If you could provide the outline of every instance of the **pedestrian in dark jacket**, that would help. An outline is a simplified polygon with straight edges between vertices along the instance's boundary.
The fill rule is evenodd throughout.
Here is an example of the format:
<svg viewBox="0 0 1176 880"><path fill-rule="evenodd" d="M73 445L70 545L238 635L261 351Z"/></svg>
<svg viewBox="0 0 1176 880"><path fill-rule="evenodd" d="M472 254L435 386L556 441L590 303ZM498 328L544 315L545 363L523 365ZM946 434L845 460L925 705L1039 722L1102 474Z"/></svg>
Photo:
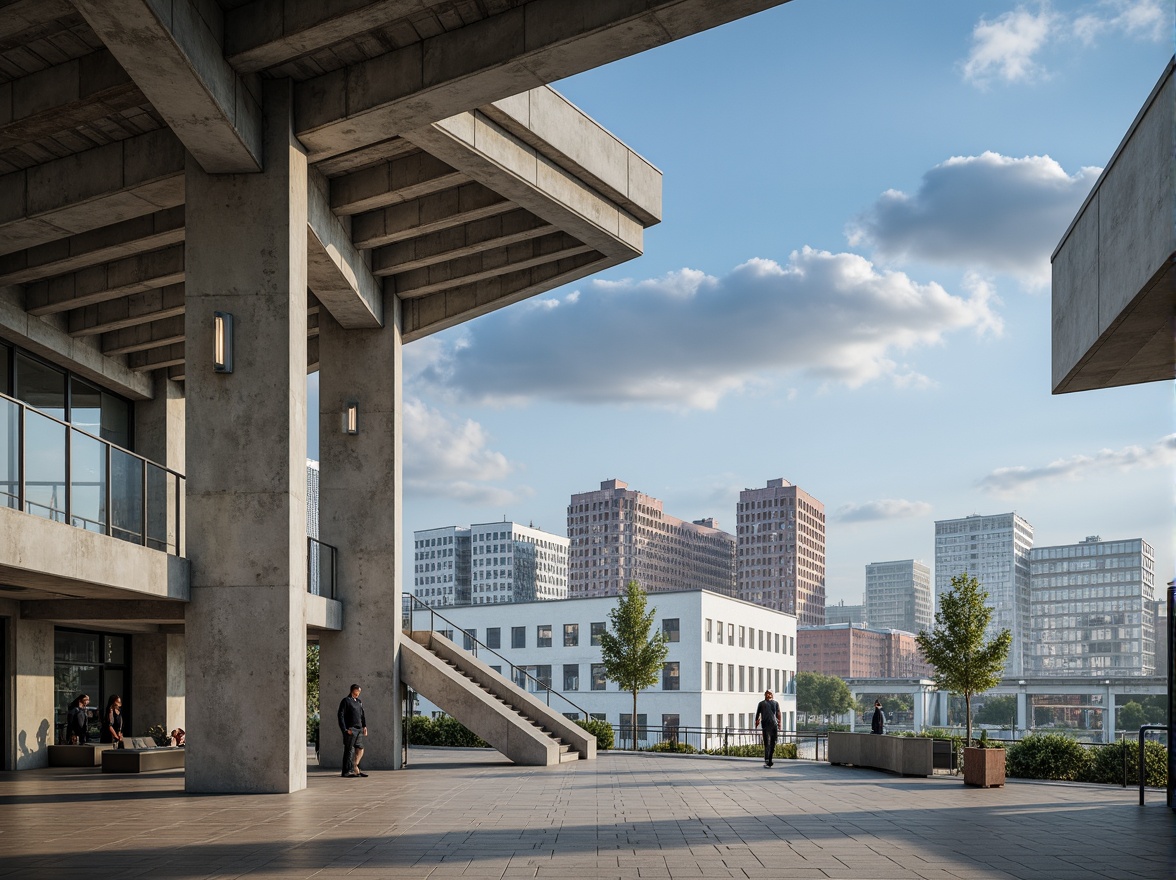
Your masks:
<svg viewBox="0 0 1176 880"><path fill-rule="evenodd" d="M885 718L880 701L876 700L874 706L874 710L871 725L871 734L884 734Z"/></svg>

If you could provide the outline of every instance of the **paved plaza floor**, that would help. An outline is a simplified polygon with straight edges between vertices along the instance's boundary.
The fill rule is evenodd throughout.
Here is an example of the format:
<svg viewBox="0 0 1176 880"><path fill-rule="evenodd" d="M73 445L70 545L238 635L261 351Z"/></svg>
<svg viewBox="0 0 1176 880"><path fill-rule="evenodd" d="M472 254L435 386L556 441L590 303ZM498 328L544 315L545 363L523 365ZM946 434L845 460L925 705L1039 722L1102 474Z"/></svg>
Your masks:
<svg viewBox="0 0 1176 880"><path fill-rule="evenodd" d="M0 774L0 878L51 878L248 878L252 880L423 878L812 878L932 880L1016 878L1027 880L1128 880L1176 877L1176 816L1154 790L1140 808L1137 790L1085 785L1014 783L992 790L967 789L958 778L915 779L809 762L781 761L770 771L756 761L606 753L598 759L545 768L516 767L491 751L413 749L409 769L350 780L311 764L308 789L293 795L185 795L179 771L125 777L63 768Z"/></svg>

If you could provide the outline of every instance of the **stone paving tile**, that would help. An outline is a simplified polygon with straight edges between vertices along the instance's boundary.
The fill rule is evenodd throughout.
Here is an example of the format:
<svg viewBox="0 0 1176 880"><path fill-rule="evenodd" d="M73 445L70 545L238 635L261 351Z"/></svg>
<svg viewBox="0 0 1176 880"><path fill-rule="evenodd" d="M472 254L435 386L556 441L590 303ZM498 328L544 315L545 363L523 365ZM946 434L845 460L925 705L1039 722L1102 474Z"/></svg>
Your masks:
<svg viewBox="0 0 1176 880"><path fill-rule="evenodd" d="M125 779L73 769L0 774L0 879L57 880L84 864L88 873L130 880L450 880L547 880L676 880L737 877L752 880L1151 880L1176 877L1176 816L1158 800L1141 809L1131 789L1013 783L996 790L966 790L957 778L903 779L867 771L797 761L770 775L756 772L755 763L618 754L551 768L521 768L488 751L414 750L408 771L374 773L360 785L310 766L308 790L289 796L185 796L182 775L170 772Z"/></svg>

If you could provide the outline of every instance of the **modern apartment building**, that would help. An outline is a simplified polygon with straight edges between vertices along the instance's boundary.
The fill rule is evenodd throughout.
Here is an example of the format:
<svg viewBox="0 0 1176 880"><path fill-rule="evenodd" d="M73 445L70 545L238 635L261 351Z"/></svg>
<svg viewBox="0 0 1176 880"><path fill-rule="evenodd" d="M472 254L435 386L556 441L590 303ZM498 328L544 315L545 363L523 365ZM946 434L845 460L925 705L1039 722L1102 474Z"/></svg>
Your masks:
<svg viewBox="0 0 1176 880"><path fill-rule="evenodd" d="M1035 548L1030 552L1031 648L1028 673L1035 675L1078 675L1111 676L1152 675L1156 673L1156 606L1153 547L1141 538L1103 542L1099 536L1090 536L1079 543Z"/></svg>
<svg viewBox="0 0 1176 880"><path fill-rule="evenodd" d="M771 479L764 488L746 489L741 492L737 508L737 597L796 616L801 626L825 624L825 568L826 526L824 505L805 491L783 479Z"/></svg>
<svg viewBox="0 0 1176 880"><path fill-rule="evenodd" d="M639 693L637 727L642 738L681 727L708 728L717 733L723 728L747 728L753 725L756 706L766 689L774 690L780 703L786 730L795 730L796 618L706 590L660 592L648 599L655 612L654 626L667 635L669 651L658 685ZM436 621L433 627L471 651L476 638L496 654L478 647L478 657L525 688L542 690L535 679L566 695L574 706L552 698L551 706L572 715L577 707L612 724L621 737L632 725L632 697L604 675L598 641L618 600L615 596L482 607L448 608L439 610L451 623ZM429 628L429 615L420 611L413 616L413 629ZM419 707L424 714L441 711L436 705L423 698ZM532 679L511 672L510 663L526 671Z"/></svg>
<svg viewBox="0 0 1176 880"><path fill-rule="evenodd" d="M918 679L931 677L934 669L922 658L913 633L896 630L861 626L849 623L797 628L797 669L802 672L814 672L846 678L875 678Z"/></svg>
<svg viewBox="0 0 1176 880"><path fill-rule="evenodd" d="M480 605L567 598L568 538L512 522L472 524L469 528L445 527L414 532L414 565L412 593L425 604L433 606Z"/></svg>
<svg viewBox="0 0 1176 880"><path fill-rule="evenodd" d="M735 537L721 530L713 518L687 522L665 513L661 500L629 488L625 482L614 480L601 481L600 489L572 495L567 511L567 531L570 542L568 572L569 595L574 598L619 595L630 580L635 580L648 592L703 588L724 595L734 595L735 559Z"/></svg>
<svg viewBox="0 0 1176 880"><path fill-rule="evenodd" d="M958 519L935 521L935 599L937 608L940 597L950 588L951 577L965 573L977 578L989 595L988 602L993 609L990 636L1008 628L1012 636L1012 643L1005 669L1006 676L1017 676L1025 674L1030 634L1029 554L1033 544L1033 526L1014 512L995 515L972 515Z"/></svg>
<svg viewBox="0 0 1176 880"><path fill-rule="evenodd" d="M920 561L909 559L896 561L869 563L866 567L865 613L869 626L882 629L894 629L915 633L932 628L934 613L930 568Z"/></svg>
<svg viewBox="0 0 1176 880"><path fill-rule="evenodd" d="M834 605L826 605L825 611L826 617L825 624L851 623L861 625L868 625L868 620L864 603L860 604L848 605L843 600Z"/></svg>

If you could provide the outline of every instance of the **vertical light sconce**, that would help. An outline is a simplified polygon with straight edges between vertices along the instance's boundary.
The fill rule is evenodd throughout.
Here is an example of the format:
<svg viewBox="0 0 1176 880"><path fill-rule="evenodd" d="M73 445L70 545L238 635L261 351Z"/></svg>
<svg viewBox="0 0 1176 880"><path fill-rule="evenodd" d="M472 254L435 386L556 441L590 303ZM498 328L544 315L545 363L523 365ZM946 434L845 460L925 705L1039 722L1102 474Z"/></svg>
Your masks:
<svg viewBox="0 0 1176 880"><path fill-rule="evenodd" d="M342 432L349 435L354 435L358 434L358 405L357 401L352 400L345 403L342 415Z"/></svg>
<svg viewBox="0 0 1176 880"><path fill-rule="evenodd" d="M233 373L233 317L231 313L216 311L214 315L214 368L217 373Z"/></svg>

